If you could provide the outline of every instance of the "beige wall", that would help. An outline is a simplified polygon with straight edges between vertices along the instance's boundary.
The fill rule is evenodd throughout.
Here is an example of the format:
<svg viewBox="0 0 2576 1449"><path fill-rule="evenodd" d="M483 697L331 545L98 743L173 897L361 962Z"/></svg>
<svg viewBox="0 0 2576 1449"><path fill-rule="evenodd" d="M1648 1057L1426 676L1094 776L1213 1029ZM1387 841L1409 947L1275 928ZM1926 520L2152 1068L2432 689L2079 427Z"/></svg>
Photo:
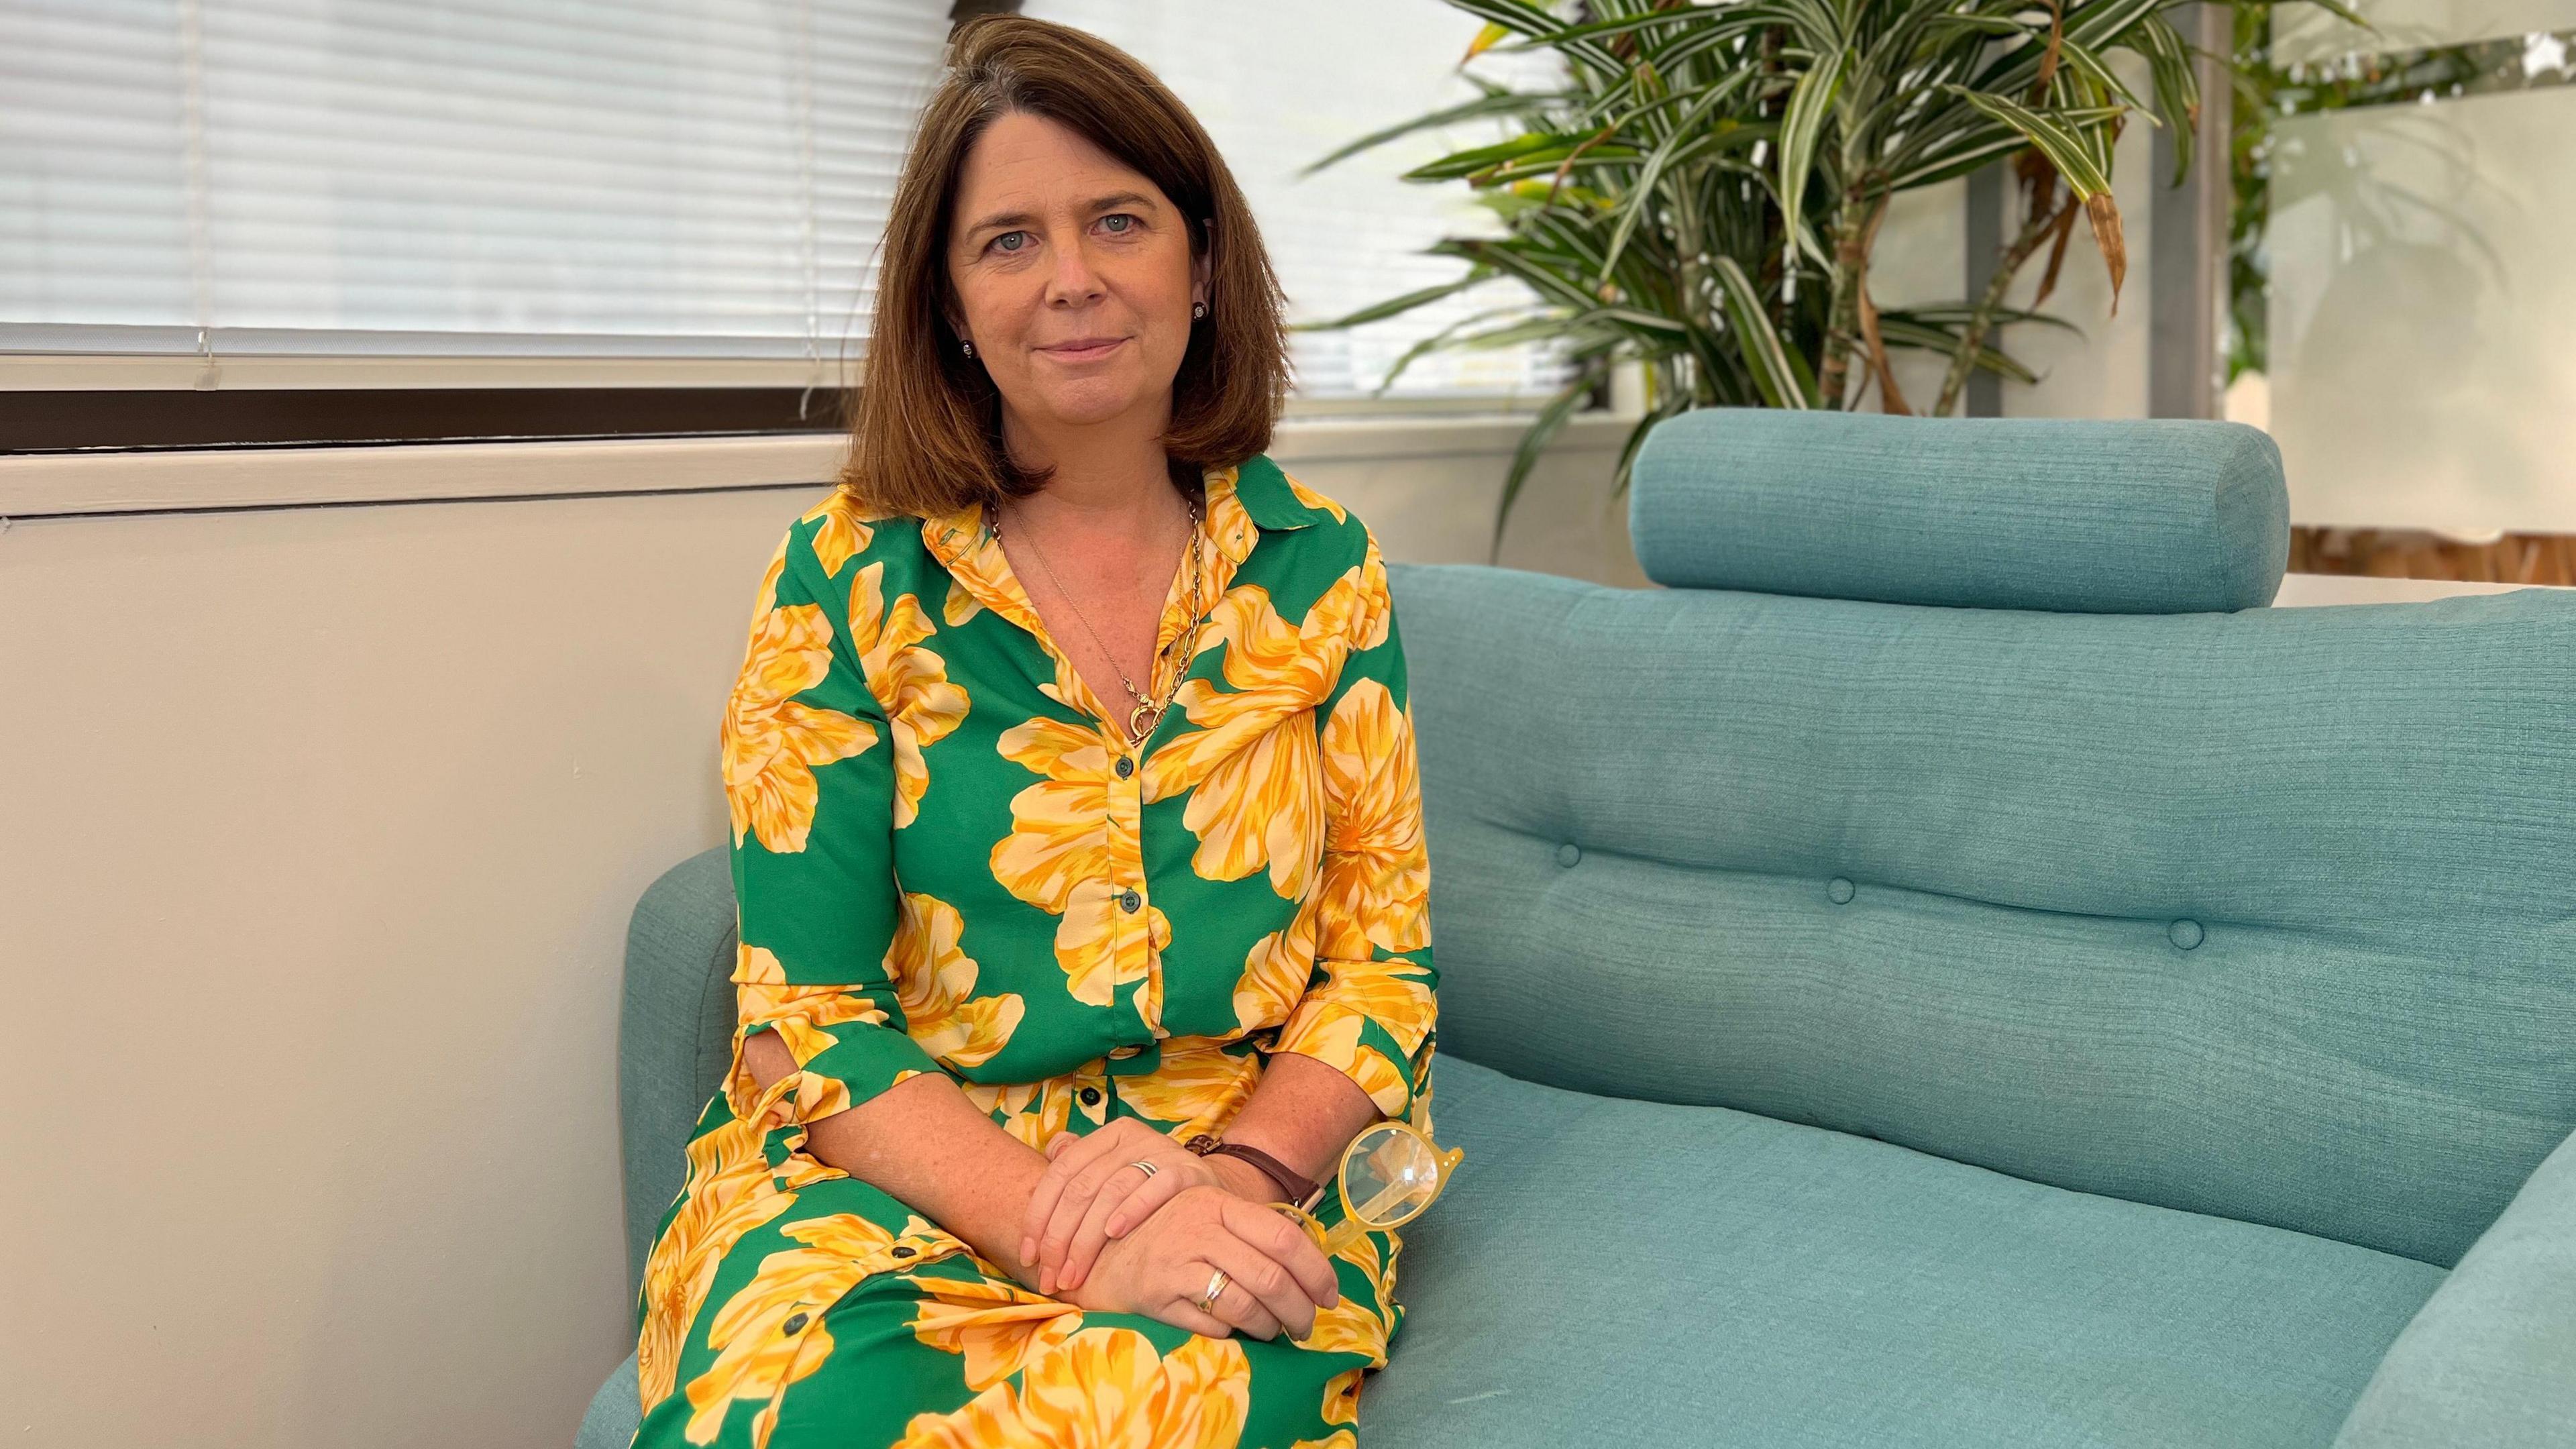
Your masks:
<svg viewBox="0 0 2576 1449"><path fill-rule="evenodd" d="M0 976L9 1004L0 1051L8 1232L0 1233L0 1438L32 1446L562 1446L597 1380L628 1350L612 1058L623 924L638 891L665 866L724 837L714 763L717 722L759 572L782 529L822 485L759 490L20 519L0 536ZM1273 452L1300 477L1358 509L1394 558L1479 560L1515 424L1295 426ZM1623 425L1574 428L1526 499L1504 560L1623 582L1637 578L1604 483ZM78 483L0 459L0 515ZM462 452L472 492L503 454ZM385 491L358 457L335 486ZM628 453L617 482L664 482ZM148 488L185 487L164 458Z"/></svg>

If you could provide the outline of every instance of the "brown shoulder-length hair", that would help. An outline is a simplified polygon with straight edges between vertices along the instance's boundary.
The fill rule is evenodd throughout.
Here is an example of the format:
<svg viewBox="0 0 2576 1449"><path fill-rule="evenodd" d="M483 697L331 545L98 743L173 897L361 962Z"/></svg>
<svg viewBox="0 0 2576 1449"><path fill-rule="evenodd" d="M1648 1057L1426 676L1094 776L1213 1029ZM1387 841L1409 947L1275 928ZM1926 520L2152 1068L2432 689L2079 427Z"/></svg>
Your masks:
<svg viewBox="0 0 2576 1449"><path fill-rule="evenodd" d="M1195 481L1199 468L1235 466L1267 448L1287 391L1290 366L1281 292L1248 205L1206 132L1175 95L1133 56L1082 30L1021 15L987 14L962 23L952 34L945 73L920 116L882 242L875 317L853 410L851 448L839 485L873 515L932 515L1041 489L1053 471L1018 468L1001 447L999 394L980 363L964 356L945 319L952 296L946 263L959 170L971 147L996 117L1013 112L1044 116L1074 131L1154 182L1188 222L1193 261L1213 247L1208 316L1196 322L1173 384L1172 417L1162 443L1178 480Z"/></svg>

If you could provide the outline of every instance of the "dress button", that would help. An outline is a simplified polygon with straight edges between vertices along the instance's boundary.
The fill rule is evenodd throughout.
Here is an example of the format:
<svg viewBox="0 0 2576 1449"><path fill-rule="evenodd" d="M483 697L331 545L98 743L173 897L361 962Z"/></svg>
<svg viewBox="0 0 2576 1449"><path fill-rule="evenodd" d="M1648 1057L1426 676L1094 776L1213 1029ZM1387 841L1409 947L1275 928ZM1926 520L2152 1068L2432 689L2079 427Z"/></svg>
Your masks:
<svg viewBox="0 0 2576 1449"><path fill-rule="evenodd" d="M1131 777L1135 769L1134 760L1130 757L1123 755L1116 760L1115 767L1115 772L1119 778L1124 779Z"/></svg>
<svg viewBox="0 0 2576 1449"><path fill-rule="evenodd" d="M1137 891L1131 888L1121 892L1117 899L1124 912L1133 913L1138 910L1141 904L1141 897Z"/></svg>
<svg viewBox="0 0 2576 1449"><path fill-rule="evenodd" d="M1574 867L1581 858L1582 852L1578 845L1570 841L1559 844L1554 857L1561 867Z"/></svg>
<svg viewBox="0 0 2576 1449"><path fill-rule="evenodd" d="M807 1313L801 1311L791 1315L781 1326L783 1334L791 1336L801 1331L810 1319Z"/></svg>
<svg viewBox="0 0 2576 1449"><path fill-rule="evenodd" d="M2188 919L2177 919L2168 928L2168 937L2172 944L2179 949L2192 950L2202 943L2205 935L2203 928L2198 922Z"/></svg>
<svg viewBox="0 0 2576 1449"><path fill-rule="evenodd" d="M1078 1095L1085 1106L1095 1106L1100 1102L1102 1095L1100 1089L1094 1086L1086 1086L1081 1088Z"/></svg>
<svg viewBox="0 0 2576 1449"><path fill-rule="evenodd" d="M1828 881L1827 894L1832 903L1841 904L1850 902L1855 894L1855 886L1848 878L1836 877Z"/></svg>

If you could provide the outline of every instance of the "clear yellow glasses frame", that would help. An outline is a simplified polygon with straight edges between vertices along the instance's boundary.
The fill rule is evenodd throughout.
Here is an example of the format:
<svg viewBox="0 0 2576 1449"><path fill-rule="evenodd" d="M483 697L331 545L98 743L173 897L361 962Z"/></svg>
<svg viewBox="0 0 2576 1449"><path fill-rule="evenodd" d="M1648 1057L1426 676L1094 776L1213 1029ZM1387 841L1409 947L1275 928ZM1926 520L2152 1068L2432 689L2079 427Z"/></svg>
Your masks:
<svg viewBox="0 0 2576 1449"><path fill-rule="evenodd" d="M1342 1220L1328 1228L1312 1213L1286 1202L1273 1205L1299 1222L1328 1257L1334 1256L1369 1228L1390 1229L1417 1218L1440 1195L1464 1154L1461 1148L1440 1149L1422 1129L1405 1120L1389 1118L1362 1130L1347 1146L1335 1178L1344 1209Z"/></svg>

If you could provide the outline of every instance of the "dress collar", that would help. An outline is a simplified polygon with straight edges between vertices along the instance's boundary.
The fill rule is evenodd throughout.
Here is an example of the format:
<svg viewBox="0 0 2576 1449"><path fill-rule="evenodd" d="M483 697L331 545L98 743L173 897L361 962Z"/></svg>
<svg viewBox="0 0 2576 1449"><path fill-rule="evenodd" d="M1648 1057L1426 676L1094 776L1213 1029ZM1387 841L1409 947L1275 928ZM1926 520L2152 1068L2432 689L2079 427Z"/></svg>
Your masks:
<svg viewBox="0 0 2576 1449"><path fill-rule="evenodd" d="M1196 543L1206 554L1201 603L1211 610L1231 586L1235 571L1253 554L1262 532L1300 530L1332 506L1299 487L1265 455L1257 454L1242 465L1201 469L1206 502ZM926 548L975 602L1026 631L1044 647L1056 669L1056 692L1069 703L1098 718L1102 704L1054 642L987 524L981 503L971 503L954 510L922 518L921 533ZM1156 638L1159 652L1179 631L1198 622L1185 617L1183 577L1176 577Z"/></svg>

